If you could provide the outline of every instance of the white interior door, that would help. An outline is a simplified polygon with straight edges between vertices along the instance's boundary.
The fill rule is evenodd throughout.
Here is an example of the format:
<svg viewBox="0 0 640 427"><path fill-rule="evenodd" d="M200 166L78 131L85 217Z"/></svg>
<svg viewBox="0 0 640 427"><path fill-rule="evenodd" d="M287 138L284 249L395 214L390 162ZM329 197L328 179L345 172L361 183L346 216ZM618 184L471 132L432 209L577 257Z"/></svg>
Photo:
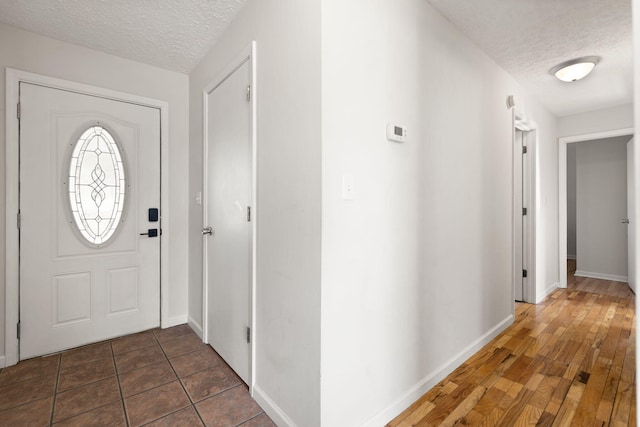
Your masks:
<svg viewBox="0 0 640 427"><path fill-rule="evenodd" d="M514 192L514 296L516 301L532 302L531 300L535 298L532 293L530 287L532 283L534 264L532 249L533 235L533 217L534 211L533 207L532 188L532 156L529 152L533 134L532 123L516 118L514 136L513 167Z"/></svg>
<svg viewBox="0 0 640 427"><path fill-rule="evenodd" d="M525 245L524 238L524 225L523 221L524 217L522 214L524 205L523 182L523 145L524 139L522 131L515 129L514 164L514 234L515 232L514 241L514 296L516 301L524 301L524 279L522 275Z"/></svg>
<svg viewBox="0 0 640 427"><path fill-rule="evenodd" d="M207 340L245 382L249 384L250 362L249 330L250 324L252 230L250 220L252 171L251 114L248 90L250 82L250 64L247 60L207 94L207 113L206 203L205 226L212 227L212 235L205 235L205 258L207 285Z"/></svg>
<svg viewBox="0 0 640 427"><path fill-rule="evenodd" d="M627 144L627 195L628 245L628 283L631 289L636 293L636 256L635 237L637 230L636 226L637 218L635 210L635 170L634 157L635 145L633 137Z"/></svg>
<svg viewBox="0 0 640 427"><path fill-rule="evenodd" d="M514 297L516 301L523 301L522 277L521 273L522 269L522 251L523 247L522 236L522 169L522 143L523 139L521 130L515 130L514 153L513 163L514 167L513 175L514 179Z"/></svg>
<svg viewBox="0 0 640 427"><path fill-rule="evenodd" d="M531 220L532 211L531 194L531 156L528 152L526 132L520 132L522 139L522 153L521 157L522 165L522 205L523 209L521 213L522 219L522 296L522 301L533 302L529 300L531 294L529 292L531 268L531 243L532 239Z"/></svg>
<svg viewBox="0 0 640 427"><path fill-rule="evenodd" d="M159 326L160 302L160 222L149 208L160 208L160 132L159 109L25 83L20 83L21 118L20 123L20 358L24 359ZM150 229L158 230L158 235L142 235Z"/></svg>

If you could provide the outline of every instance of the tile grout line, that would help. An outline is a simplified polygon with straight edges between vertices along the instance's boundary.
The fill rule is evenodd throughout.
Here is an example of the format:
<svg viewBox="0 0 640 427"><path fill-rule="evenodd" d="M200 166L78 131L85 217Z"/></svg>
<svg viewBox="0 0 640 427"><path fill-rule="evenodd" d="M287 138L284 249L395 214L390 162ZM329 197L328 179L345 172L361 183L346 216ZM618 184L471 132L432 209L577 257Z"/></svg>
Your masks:
<svg viewBox="0 0 640 427"><path fill-rule="evenodd" d="M178 380L189 400L196 413L205 426L206 424L203 419L196 406L196 404L201 402L223 394L230 391L235 388L243 385L246 386L246 385L242 380L237 384L220 391L204 399L194 402L184 385L182 380L177 373L174 368L172 363L168 356L167 356L161 343L158 340L158 344L159 344L163 353L167 359L167 361L175 374ZM210 367L194 372L187 376L191 376L214 368L213 367ZM265 412L260 407L261 412L253 417L250 418L244 421L239 425L243 424ZM202 350L195 350L175 357L180 357L195 353ZM205 344L206 346L216 353L216 355L220 357L218 353L209 345ZM172 340L167 340L167 342L182 338L190 334L186 334L183 336L179 337ZM225 361L222 359L220 360L226 365L228 369L232 370ZM179 410L165 416L165 417L174 413L179 411ZM181 410L185 408L181 408Z"/></svg>
<svg viewBox="0 0 640 427"><path fill-rule="evenodd" d="M118 368L115 359L115 354L113 348L113 340L110 340L110 346L113 366L114 366L115 377L118 387L120 398L120 405L123 411L126 426L129 427L128 413L127 413L124 401L124 398L122 390Z"/></svg>
<svg viewBox="0 0 640 427"><path fill-rule="evenodd" d="M104 377L98 378L88 382L60 391L59 393L64 393L98 382L113 377L110 375ZM95 359L74 367L63 369L60 370L60 373L67 371L73 370L81 366L90 364L97 361L108 358L109 357L105 357L101 359ZM115 366L115 360L114 362L114 368ZM115 375L117 378L117 373ZM57 391L56 389L56 393L58 393Z"/></svg>
<svg viewBox="0 0 640 427"><path fill-rule="evenodd" d="M112 401L91 409L86 410L78 413L74 415L59 421L58 422L66 421L76 417L90 412L104 407L117 401ZM112 377L107 377L99 380L88 383L82 386L75 387L71 389L62 391L61 393L65 393L72 390L75 390L86 385L93 384L99 381L102 381ZM119 381L116 373L115 378L119 387ZM125 413L125 421L128 427L128 421L126 418L126 411ZM98 343L100 343L109 341L110 343L111 339L106 341L102 341ZM70 368L67 368L67 370L74 369L74 367ZM57 393L54 394L54 400L57 395ZM119 401L123 402L122 397ZM53 426L52 422L49 426ZM60 361L60 367L61 365L61 359ZM90 361L86 363L91 363ZM61 352L60 354L65 353ZM61 372L62 370L58 371ZM56 387L57 389L57 382ZM115 366L115 360L114 363Z"/></svg>
<svg viewBox="0 0 640 427"><path fill-rule="evenodd" d="M62 354L61 352L58 356L58 365L56 373L56 378L53 391L52 402L50 421L49 425L52 426L53 424L54 417L55 411L55 407L57 395L57 391L62 363Z"/></svg>
<svg viewBox="0 0 640 427"><path fill-rule="evenodd" d="M261 412L237 425L236 426L236 427L240 427L259 417L265 413L263 409Z"/></svg>
<svg viewBox="0 0 640 427"><path fill-rule="evenodd" d="M166 359L166 360L177 379L184 392L188 399L192 408L193 408L203 425L207 426L195 405L190 395L187 391L181 379L175 370L161 343L158 341L157 337L154 332L154 338L157 342L160 347L162 352ZM178 410L166 415L160 419L164 418L186 408L182 408ZM167 342L172 341L168 340Z"/></svg>

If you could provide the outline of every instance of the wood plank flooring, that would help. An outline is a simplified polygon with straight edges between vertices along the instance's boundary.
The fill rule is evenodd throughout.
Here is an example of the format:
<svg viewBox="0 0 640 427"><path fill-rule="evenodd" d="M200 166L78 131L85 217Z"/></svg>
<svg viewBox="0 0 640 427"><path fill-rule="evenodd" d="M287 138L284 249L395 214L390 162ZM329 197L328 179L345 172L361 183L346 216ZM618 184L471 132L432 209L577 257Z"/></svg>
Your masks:
<svg viewBox="0 0 640 427"><path fill-rule="evenodd" d="M568 274L567 281L567 288L572 289L598 293L628 298L633 297L633 293L627 284L621 282L606 280L595 279L591 278L574 276L576 269L576 260L567 260L567 267Z"/></svg>
<svg viewBox="0 0 640 427"><path fill-rule="evenodd" d="M603 281L586 283L577 277L565 290L557 290L538 305L516 303L516 322L428 392L390 423L387 427L427 426L636 426L635 359L635 297L624 283ZM582 290L587 285L592 291Z"/></svg>

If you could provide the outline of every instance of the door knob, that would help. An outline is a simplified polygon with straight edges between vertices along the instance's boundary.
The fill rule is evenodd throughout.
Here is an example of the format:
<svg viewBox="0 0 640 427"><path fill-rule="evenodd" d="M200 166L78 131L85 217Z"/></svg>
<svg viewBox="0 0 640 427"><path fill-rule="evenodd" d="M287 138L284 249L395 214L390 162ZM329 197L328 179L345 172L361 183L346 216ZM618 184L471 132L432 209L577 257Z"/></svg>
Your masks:
<svg viewBox="0 0 640 427"><path fill-rule="evenodd" d="M203 228L201 232L202 235L211 235L213 234L213 230L212 227L208 226L208 227Z"/></svg>

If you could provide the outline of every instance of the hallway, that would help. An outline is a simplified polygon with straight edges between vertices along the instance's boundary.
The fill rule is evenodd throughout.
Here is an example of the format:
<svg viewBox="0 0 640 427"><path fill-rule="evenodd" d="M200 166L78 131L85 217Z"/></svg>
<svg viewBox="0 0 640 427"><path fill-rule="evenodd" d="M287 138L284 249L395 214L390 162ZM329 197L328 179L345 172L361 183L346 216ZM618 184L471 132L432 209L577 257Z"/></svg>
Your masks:
<svg viewBox="0 0 640 427"><path fill-rule="evenodd" d="M573 270L569 270L569 289L557 289L539 305L516 303L516 320L510 327L438 384L388 425L389 427L470 425L491 426L535 425L540 426L596 425L601 426L636 426L635 364L635 297L625 283L573 277Z"/></svg>

